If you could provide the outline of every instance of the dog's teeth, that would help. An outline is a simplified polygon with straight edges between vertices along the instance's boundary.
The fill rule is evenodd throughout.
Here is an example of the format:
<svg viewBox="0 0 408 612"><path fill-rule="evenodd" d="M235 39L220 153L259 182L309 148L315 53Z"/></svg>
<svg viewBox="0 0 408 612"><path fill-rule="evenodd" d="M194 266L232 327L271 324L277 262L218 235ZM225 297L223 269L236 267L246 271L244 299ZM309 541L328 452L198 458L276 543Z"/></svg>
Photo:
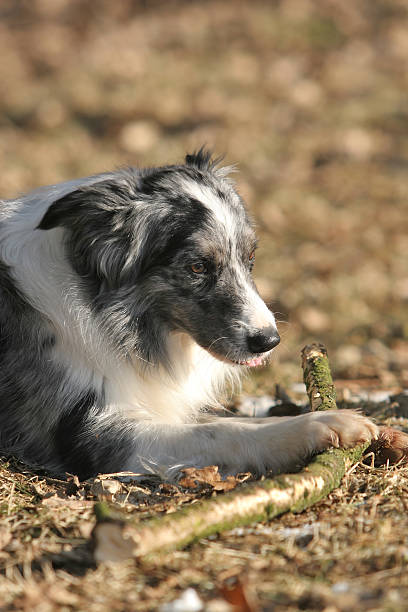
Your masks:
<svg viewBox="0 0 408 612"><path fill-rule="evenodd" d="M239 364L251 367L255 367L259 366L263 364L263 358L261 357L257 357L255 358L246 360L238 361Z"/></svg>

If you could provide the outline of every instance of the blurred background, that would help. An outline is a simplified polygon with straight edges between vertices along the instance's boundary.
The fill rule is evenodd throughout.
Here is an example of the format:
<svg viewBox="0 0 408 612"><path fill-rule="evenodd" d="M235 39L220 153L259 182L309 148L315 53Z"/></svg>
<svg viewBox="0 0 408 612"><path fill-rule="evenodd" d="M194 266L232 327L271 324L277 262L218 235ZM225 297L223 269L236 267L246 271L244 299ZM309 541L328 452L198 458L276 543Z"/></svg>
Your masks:
<svg viewBox="0 0 408 612"><path fill-rule="evenodd" d="M237 183L257 222L261 240L255 272L260 292L278 315L283 340L270 369L256 374L247 388L262 393L277 381L290 388L301 380L299 351L307 341L322 340L327 346L340 388L397 389L408 384L408 97L408 5L406 0L260 0L226 2L222 0L181 1L95 0L2 0L0 4L0 183L2 197L9 197L40 185L107 170L122 165L158 165L181 160L185 153L205 144L226 155L227 163L238 163Z"/></svg>

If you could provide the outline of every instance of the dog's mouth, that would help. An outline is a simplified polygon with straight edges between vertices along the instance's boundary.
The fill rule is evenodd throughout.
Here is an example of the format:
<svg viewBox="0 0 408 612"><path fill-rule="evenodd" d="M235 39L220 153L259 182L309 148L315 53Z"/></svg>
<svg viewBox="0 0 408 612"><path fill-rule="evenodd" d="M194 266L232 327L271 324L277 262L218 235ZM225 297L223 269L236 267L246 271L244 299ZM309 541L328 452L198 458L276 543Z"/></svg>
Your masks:
<svg viewBox="0 0 408 612"><path fill-rule="evenodd" d="M266 361L266 357L265 356L261 356L259 357L255 357L250 359L237 361L233 360L231 362L236 364L239 365L250 367L258 367L263 365Z"/></svg>
<svg viewBox="0 0 408 612"><path fill-rule="evenodd" d="M244 366L252 368L259 367L265 364L271 352L270 350L264 354L258 355L257 356L245 359L236 359L218 354L208 349L206 349L212 356L222 362L235 365Z"/></svg>

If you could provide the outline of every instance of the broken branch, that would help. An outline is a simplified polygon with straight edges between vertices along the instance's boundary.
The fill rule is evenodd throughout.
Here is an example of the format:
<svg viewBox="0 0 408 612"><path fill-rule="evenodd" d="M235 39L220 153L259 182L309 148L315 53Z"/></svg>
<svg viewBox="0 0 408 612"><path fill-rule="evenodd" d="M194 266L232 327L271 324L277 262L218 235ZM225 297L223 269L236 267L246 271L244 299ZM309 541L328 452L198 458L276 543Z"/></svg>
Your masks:
<svg viewBox="0 0 408 612"><path fill-rule="evenodd" d="M326 349L323 344L319 343L304 346L301 353L302 357L302 364L304 380L309 398L311 409L312 411L319 410L330 410L337 409L336 400L336 393L332 378Z"/></svg>
<svg viewBox="0 0 408 612"><path fill-rule="evenodd" d="M288 474L250 484L244 484L238 489L185 507L174 513L135 524L130 521L120 521L117 514L105 503L97 503L95 509L98 522L94 530L95 556L96 561L118 561L133 557L143 556L156 551L164 551L183 547L200 538L252 523L269 520L287 511L300 512L326 497L334 488L338 487L347 467L361 458L361 449L344 450L334 449L317 457L302 471L295 474Z"/></svg>

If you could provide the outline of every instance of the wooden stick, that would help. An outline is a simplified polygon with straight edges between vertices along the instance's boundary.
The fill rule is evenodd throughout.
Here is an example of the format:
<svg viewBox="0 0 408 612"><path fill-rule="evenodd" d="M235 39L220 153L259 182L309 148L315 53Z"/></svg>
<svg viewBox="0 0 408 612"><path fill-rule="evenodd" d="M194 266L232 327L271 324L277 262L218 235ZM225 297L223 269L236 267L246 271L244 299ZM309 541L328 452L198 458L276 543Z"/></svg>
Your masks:
<svg viewBox="0 0 408 612"><path fill-rule="evenodd" d="M156 551L166 551L176 548L181 548L202 537L252 523L269 520L287 511L300 512L326 497L334 488L338 487L348 467L360 459L367 445L348 450L332 449L317 456L300 473L286 474L252 483L245 483L235 490L185 507L171 514L137 523L118 519L117 514L105 503L95 504L97 523L93 533L94 541L94 553L96 561L115 561L146 555ZM312 408L320 410L336 408L334 389L327 357L327 350L321 345L313 345L304 348L302 352L305 381Z"/></svg>
<svg viewBox="0 0 408 612"><path fill-rule="evenodd" d="M314 343L303 348L301 353L302 357L302 364L304 380L309 398L311 409L312 411L319 410L330 410L337 409L336 400L336 393L332 378L326 349L322 343Z"/></svg>
<svg viewBox="0 0 408 612"><path fill-rule="evenodd" d="M250 484L244 484L235 490L185 507L172 514L168 514L163 517L149 519L138 524L122 521L115 512L105 503L96 503L95 510L98 522L94 530L94 553L96 561L118 561L133 557L146 555L155 551L166 551L176 548L181 548L202 537L252 523L269 520L286 512L300 512L316 503L328 495L334 488L338 487L347 468L361 458L361 448L344 451L337 449L319 455L302 471L296 474L288 474Z"/></svg>

